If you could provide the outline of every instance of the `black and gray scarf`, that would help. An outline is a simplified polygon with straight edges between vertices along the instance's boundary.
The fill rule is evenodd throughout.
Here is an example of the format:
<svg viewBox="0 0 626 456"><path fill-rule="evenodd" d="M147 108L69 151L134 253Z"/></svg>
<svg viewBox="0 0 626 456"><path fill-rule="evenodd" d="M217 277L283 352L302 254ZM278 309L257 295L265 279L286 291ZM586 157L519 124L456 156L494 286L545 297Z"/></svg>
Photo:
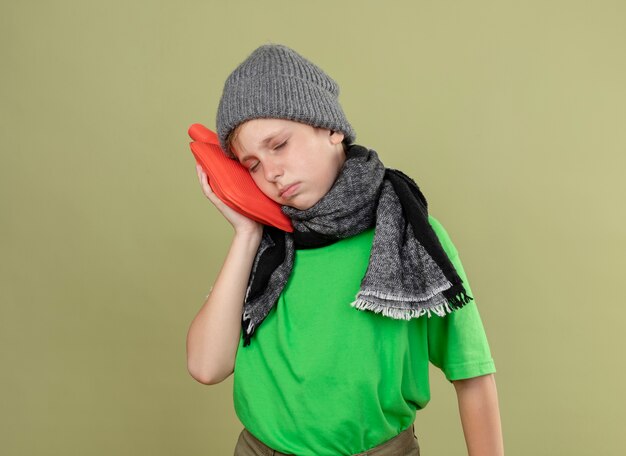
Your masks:
<svg viewBox="0 0 626 456"><path fill-rule="evenodd" d="M345 161L332 188L311 208L302 210L289 206L282 206L282 211L291 219L294 231L290 233L264 224L262 239L254 260L247 288L242 315L242 325L244 332L244 346L249 345L251 337L276 303L291 273L294 260L294 250L322 247L357 234L375 225L375 230L368 268L361 282L360 289L351 305L360 310L369 310L391 318L409 320L433 312L440 316L462 307L473 298L467 294L462 282L440 243L428 220L427 201L415 182L401 171L385 167L374 150L355 144L347 146Z"/></svg>

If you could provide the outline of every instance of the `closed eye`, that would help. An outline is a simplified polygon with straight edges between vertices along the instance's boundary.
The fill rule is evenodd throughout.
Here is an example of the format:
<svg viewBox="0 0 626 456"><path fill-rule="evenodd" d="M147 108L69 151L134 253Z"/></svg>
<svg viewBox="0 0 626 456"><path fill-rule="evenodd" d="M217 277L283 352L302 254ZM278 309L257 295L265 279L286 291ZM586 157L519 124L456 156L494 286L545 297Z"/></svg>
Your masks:
<svg viewBox="0 0 626 456"><path fill-rule="evenodd" d="M254 166L250 167L249 170L250 172L254 172L258 166L259 162L257 162ZM280 149L284 147L287 143L289 141L286 141L281 144L275 147L275 149Z"/></svg>

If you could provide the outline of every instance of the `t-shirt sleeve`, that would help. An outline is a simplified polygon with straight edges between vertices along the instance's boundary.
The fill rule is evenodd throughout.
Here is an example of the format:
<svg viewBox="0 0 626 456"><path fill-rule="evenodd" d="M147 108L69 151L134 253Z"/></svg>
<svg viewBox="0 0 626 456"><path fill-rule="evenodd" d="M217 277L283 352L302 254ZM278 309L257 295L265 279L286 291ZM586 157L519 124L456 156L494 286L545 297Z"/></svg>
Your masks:
<svg viewBox="0 0 626 456"><path fill-rule="evenodd" d="M496 372L486 335L476 303L476 298L472 292L456 248L445 229L438 220L429 215L429 221L454 267L464 283L465 290L474 299L466 303L463 307L446 314L442 317L431 312L431 318L427 318L428 344L429 361L442 370L449 381L475 377Z"/></svg>

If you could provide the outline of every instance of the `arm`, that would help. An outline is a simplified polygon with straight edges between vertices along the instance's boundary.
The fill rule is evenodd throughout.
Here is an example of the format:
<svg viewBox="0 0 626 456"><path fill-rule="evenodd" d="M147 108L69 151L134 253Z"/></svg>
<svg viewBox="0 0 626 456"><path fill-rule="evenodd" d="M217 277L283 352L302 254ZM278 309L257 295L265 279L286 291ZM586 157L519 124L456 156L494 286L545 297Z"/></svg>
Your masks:
<svg viewBox="0 0 626 456"><path fill-rule="evenodd" d="M206 301L192 322L187 335L187 368L193 378L204 384L215 384L221 382L233 372L236 354L241 334L241 318L247 285L254 259L262 237L262 231L258 230L254 232L236 233L224 263Z"/></svg>
<svg viewBox="0 0 626 456"><path fill-rule="evenodd" d="M452 381L456 390L461 421L469 456L504 456L504 451L496 385L494 373L466 379Z"/></svg>

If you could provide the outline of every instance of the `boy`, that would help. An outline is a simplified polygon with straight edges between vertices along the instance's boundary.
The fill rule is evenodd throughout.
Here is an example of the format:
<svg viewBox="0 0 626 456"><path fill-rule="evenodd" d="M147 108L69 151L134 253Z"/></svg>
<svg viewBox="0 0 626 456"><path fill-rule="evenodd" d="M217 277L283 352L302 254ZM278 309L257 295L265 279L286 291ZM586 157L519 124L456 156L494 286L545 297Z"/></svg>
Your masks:
<svg viewBox="0 0 626 456"><path fill-rule="evenodd" d="M426 201L414 182L403 173L385 168L375 151L354 143L355 135L338 102L339 86L317 66L285 45L265 44L256 49L227 79L218 110L217 129L224 152L247 168L258 187L292 219L293 234L262 225L230 209L213 194L200 167L197 171L204 193L232 225L235 233L228 255L206 301L190 327L187 341L188 369L193 377L204 384L217 384L234 372L234 401L236 413L244 425L234 455L288 454L307 455L420 455L413 425L416 411L429 402L428 362L438 365L455 387L469 455L503 455L503 450L493 362L480 317L455 247L442 225L426 211Z"/></svg>

